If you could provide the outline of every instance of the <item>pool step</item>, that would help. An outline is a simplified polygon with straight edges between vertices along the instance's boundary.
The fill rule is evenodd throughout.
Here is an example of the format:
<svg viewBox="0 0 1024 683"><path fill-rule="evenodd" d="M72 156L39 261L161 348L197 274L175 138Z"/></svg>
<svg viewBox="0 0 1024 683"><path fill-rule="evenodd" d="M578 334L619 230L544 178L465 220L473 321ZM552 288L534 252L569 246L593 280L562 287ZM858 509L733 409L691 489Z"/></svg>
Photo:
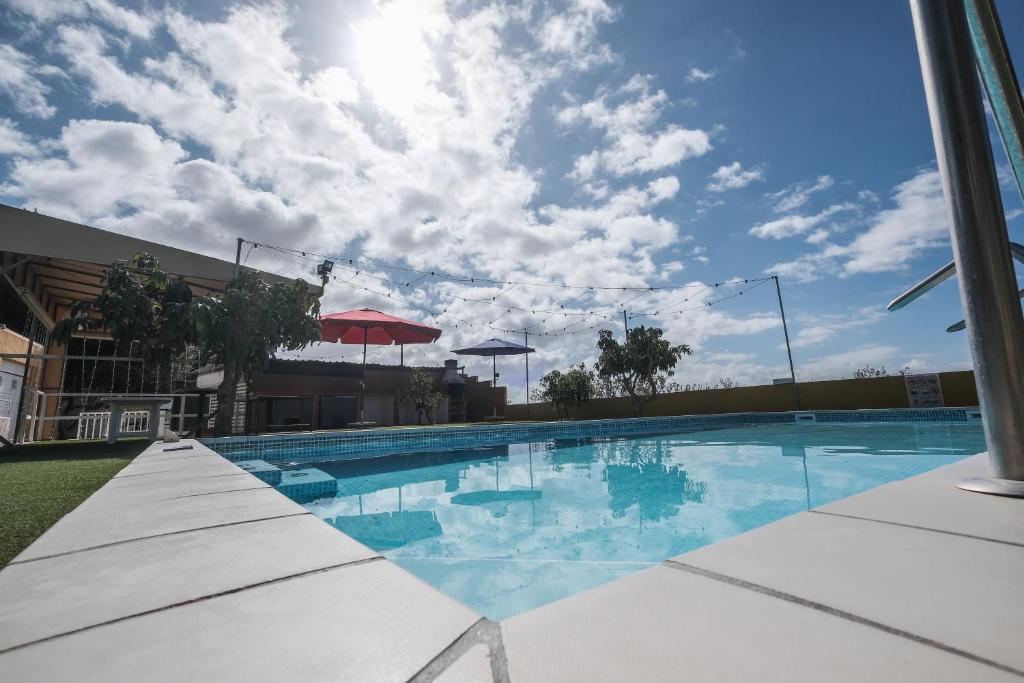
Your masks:
<svg viewBox="0 0 1024 683"><path fill-rule="evenodd" d="M328 497L334 497L337 492L337 480L325 472L316 468L305 468L301 469L282 471L282 478L276 489L293 500L302 503Z"/></svg>
<svg viewBox="0 0 1024 683"><path fill-rule="evenodd" d="M276 486L281 483L282 477L282 470L276 466L269 463L263 460L247 460L234 463L242 469L264 482L272 486Z"/></svg>

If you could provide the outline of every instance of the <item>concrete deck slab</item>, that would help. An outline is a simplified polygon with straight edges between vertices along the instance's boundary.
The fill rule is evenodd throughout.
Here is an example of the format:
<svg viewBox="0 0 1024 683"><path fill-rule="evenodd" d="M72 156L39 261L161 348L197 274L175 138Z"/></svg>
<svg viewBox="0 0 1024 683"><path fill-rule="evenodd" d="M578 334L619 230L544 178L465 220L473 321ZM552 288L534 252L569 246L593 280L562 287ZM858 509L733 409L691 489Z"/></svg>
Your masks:
<svg viewBox="0 0 1024 683"><path fill-rule="evenodd" d="M818 511L890 522L991 539L1024 546L1024 518L1021 501L999 496L980 495L955 488L954 484L961 479L991 475L987 455L982 454L906 480L891 483L819 508Z"/></svg>
<svg viewBox="0 0 1024 683"><path fill-rule="evenodd" d="M216 453L212 454L204 449L192 448L177 450L171 450L157 449L144 451L139 457L139 462L156 462L174 460L186 458L195 458L200 459L205 458L216 457Z"/></svg>
<svg viewBox="0 0 1024 683"><path fill-rule="evenodd" d="M678 557L672 560L838 609L1024 672L1024 655L1020 638L1024 631L1024 548L891 524L807 512ZM980 627L966 629L963 624L974 624Z"/></svg>
<svg viewBox="0 0 1024 683"><path fill-rule="evenodd" d="M114 543L201 528L306 513L303 508L269 487L182 498L165 499L136 504L111 505L103 502L96 494L73 512L61 520L18 556L14 563Z"/></svg>
<svg viewBox="0 0 1024 683"><path fill-rule="evenodd" d="M198 479L182 478L180 472L174 477L165 477L153 474L146 483L140 486L139 477L130 477L115 481L111 480L104 489L104 495L89 499L86 505L134 505L187 496L208 495L218 492L225 492L259 488L269 488L269 485L246 473L239 476L206 477Z"/></svg>
<svg viewBox="0 0 1024 683"><path fill-rule="evenodd" d="M175 459L166 461L148 462L135 460L120 471L114 478L132 477L156 473L185 472L192 474L201 474L214 475L224 473L236 473L239 469L226 460L211 457L199 460L181 459Z"/></svg>
<svg viewBox="0 0 1024 683"><path fill-rule="evenodd" d="M233 525L135 541L6 567L0 574L0 650L116 620L285 577L380 556L376 552L339 533L309 514Z"/></svg>
<svg viewBox="0 0 1024 683"><path fill-rule="evenodd" d="M520 683L534 681L815 681L998 681L1019 679L1009 674L906 639L780 599L666 567L657 567L507 620L501 624L511 680Z"/></svg>
<svg viewBox="0 0 1024 683"><path fill-rule="evenodd" d="M185 680L406 681L479 620L476 614L384 560L305 575L80 632L20 648L0 655L0 680L65 680L88 681L136 680L181 682Z"/></svg>
<svg viewBox="0 0 1024 683"><path fill-rule="evenodd" d="M147 488L165 482L181 483L192 482L197 483L209 480L213 482L234 479L241 481L246 481L249 474L242 471L228 471L218 474L198 474L187 471L165 472L111 479L107 486L116 486L126 491L135 487Z"/></svg>

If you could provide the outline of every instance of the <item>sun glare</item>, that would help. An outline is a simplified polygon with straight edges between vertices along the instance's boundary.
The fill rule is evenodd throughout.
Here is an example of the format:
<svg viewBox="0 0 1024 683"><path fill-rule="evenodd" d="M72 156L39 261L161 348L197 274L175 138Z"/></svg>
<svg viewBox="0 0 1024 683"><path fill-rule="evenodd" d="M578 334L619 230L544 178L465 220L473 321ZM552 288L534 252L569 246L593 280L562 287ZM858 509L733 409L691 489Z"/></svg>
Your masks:
<svg viewBox="0 0 1024 683"><path fill-rule="evenodd" d="M364 87L370 92L378 105L396 114L410 113L411 109L429 95L430 87L438 78L433 62L433 56L424 34L424 26L430 22L416 4L392 3L383 8L378 16L367 20L356 27L356 53Z"/></svg>

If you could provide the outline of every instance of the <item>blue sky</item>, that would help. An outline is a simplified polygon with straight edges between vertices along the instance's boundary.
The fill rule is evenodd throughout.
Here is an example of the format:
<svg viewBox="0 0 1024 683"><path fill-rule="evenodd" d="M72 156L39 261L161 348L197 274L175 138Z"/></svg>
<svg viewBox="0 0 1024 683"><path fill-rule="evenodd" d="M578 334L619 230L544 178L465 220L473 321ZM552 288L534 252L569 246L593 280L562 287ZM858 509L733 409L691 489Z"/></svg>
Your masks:
<svg viewBox="0 0 1024 683"><path fill-rule="evenodd" d="M446 330L437 346L407 349L410 362L439 362L454 348L529 327L537 350L531 373L594 357L595 326L620 329L623 307L637 324L661 325L673 341L691 343L698 352L678 369L681 382L714 382L724 375L749 385L787 374L776 300L771 282L716 304L746 286L714 283L781 275L799 379L849 376L864 363L927 371L970 367L965 337L943 331L962 316L953 281L901 312L885 313L884 304L951 257L908 4L899 0L619 3L596 0L520 3L453 2L135 3L10 0L0 4L0 201L229 259L237 236L292 249L362 261L351 268L342 260L324 302L325 312L367 306L437 324ZM246 251L248 264L308 278L316 257L260 248ZM651 292L469 283L429 275L418 280L393 265L507 282L666 288ZM1024 216L1001 150L996 148L1011 236L1021 238ZM1024 4L997 2L1018 66L1024 47ZM323 345L305 353L315 357L353 357L354 348ZM521 396L522 368L509 361L504 380ZM377 349L372 359L394 361L394 349Z"/></svg>

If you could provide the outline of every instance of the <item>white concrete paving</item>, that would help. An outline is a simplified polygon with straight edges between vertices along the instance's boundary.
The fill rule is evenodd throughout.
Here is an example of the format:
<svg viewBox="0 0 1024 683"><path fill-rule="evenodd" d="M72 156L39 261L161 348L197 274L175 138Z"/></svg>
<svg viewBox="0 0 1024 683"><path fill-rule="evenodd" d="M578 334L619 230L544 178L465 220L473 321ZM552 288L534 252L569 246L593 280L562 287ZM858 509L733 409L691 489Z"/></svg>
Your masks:
<svg viewBox="0 0 1024 683"><path fill-rule="evenodd" d="M1024 548L897 525L819 514L804 514L779 521L750 536L738 536L679 557L677 561L849 613L1024 671L1024 651L1021 647L1024 620ZM965 630L964 623L985 626Z"/></svg>
<svg viewBox="0 0 1024 683"><path fill-rule="evenodd" d="M270 488L259 488L190 497L153 498L141 502L133 496L108 501L106 495L93 496L49 530L13 561L18 562L148 537L209 527L305 513L305 509Z"/></svg>
<svg viewBox="0 0 1024 683"><path fill-rule="evenodd" d="M479 619L476 614L384 560L313 573L195 602L175 609L163 610L9 651L0 656L0 680L13 681L214 681L406 681Z"/></svg>
<svg viewBox="0 0 1024 683"><path fill-rule="evenodd" d="M378 553L341 535L311 515L284 517L156 537L69 554L42 561L14 564L3 570L0 588L0 650L214 595L328 567L379 557Z"/></svg>
<svg viewBox="0 0 1024 683"><path fill-rule="evenodd" d="M972 477L989 476L990 472L986 456L980 455L909 479L884 485L859 495L837 501L819 508L820 512L849 515L870 519L908 525L1024 545L1024 513L1021 501L1005 497L981 495L968 495L953 486L956 481Z"/></svg>
<svg viewBox="0 0 1024 683"><path fill-rule="evenodd" d="M1010 681L1016 677L929 647L806 607L675 569L656 567L507 620L502 627L511 681L756 681L760 682L921 681Z"/></svg>
<svg viewBox="0 0 1024 683"><path fill-rule="evenodd" d="M155 444L0 572L0 680L153 680L540 681L661 680L768 681L999 681L1024 679L1024 651L1015 647L1024 629L1019 607L1024 603L1024 503L956 491L955 480L986 473L983 455L823 507L672 559L663 565L494 624L383 559L197 443L191 451L166 452Z"/></svg>

